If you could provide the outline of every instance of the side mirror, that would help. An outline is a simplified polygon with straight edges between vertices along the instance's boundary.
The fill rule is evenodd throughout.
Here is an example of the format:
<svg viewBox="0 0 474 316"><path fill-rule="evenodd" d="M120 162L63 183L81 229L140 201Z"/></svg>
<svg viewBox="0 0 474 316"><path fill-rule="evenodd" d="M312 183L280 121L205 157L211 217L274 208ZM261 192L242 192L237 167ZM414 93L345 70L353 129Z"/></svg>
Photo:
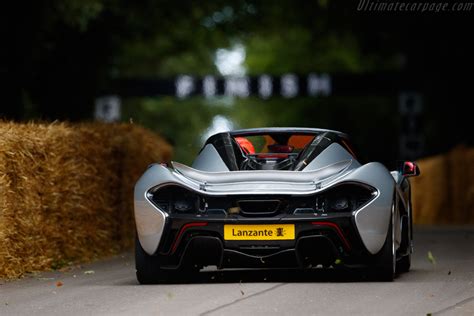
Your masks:
<svg viewBox="0 0 474 316"><path fill-rule="evenodd" d="M401 164L400 170L399 170L402 175L406 177L416 176L420 175L420 170L418 166L415 162L407 161L403 161Z"/></svg>

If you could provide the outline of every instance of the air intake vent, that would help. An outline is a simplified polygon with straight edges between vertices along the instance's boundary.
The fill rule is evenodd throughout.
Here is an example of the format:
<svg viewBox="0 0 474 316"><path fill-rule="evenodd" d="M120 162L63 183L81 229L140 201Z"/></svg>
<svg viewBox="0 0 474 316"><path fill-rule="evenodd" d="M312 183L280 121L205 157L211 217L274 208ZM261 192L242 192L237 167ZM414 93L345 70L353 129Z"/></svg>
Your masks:
<svg viewBox="0 0 474 316"><path fill-rule="evenodd" d="M273 215L278 212L281 201L279 200L239 200L238 205L241 211L241 214L246 215L253 216L251 215L260 216L264 216Z"/></svg>
<svg viewBox="0 0 474 316"><path fill-rule="evenodd" d="M158 200L160 201L156 201L155 203L158 207L159 209L163 211L168 212L170 211L170 203L168 201Z"/></svg>

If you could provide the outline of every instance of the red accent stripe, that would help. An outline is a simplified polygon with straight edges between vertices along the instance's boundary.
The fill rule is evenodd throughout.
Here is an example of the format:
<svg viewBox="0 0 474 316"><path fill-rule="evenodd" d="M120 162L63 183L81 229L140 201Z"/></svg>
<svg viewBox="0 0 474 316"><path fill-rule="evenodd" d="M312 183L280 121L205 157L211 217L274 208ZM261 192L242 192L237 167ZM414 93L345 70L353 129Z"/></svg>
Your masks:
<svg viewBox="0 0 474 316"><path fill-rule="evenodd" d="M209 224L206 222L196 222L192 223L188 223L182 226L173 243L171 247L171 253L173 253L175 252L177 248L181 237L186 230L192 227L197 227L206 226Z"/></svg>
<svg viewBox="0 0 474 316"><path fill-rule="evenodd" d="M349 250L351 249L350 245L344 235L342 231L338 225L334 223L330 222L313 222L310 224L314 225L325 226L333 228L336 232L340 238L343 242L348 251Z"/></svg>

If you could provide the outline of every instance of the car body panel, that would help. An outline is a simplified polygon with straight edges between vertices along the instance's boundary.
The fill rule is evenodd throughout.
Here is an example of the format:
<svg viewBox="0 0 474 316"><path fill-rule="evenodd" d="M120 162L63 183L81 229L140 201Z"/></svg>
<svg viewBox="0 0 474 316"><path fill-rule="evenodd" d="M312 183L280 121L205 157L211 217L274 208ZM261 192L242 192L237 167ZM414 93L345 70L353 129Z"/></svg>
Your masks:
<svg viewBox="0 0 474 316"><path fill-rule="evenodd" d="M219 154L213 145L207 144L195 160L192 165L193 168L199 170L210 172L224 172L229 171L228 167L225 164L220 157Z"/></svg>
<svg viewBox="0 0 474 316"><path fill-rule="evenodd" d="M336 143L333 143L328 147L319 155L305 167L302 171L305 172L316 170L328 165L332 164L338 161L352 160L354 168L360 166L360 163L357 162L352 155L345 150L342 146Z"/></svg>

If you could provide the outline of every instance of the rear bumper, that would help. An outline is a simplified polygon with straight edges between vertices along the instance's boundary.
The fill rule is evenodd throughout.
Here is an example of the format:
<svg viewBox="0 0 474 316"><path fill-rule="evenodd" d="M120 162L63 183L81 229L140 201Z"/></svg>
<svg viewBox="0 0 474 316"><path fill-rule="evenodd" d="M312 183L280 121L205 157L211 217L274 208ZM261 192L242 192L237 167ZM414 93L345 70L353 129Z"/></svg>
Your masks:
<svg viewBox="0 0 474 316"><path fill-rule="evenodd" d="M285 267L297 267L304 268L313 267L319 264L329 266L339 259L346 263L364 263L369 255L357 233L351 216L329 218L311 218L247 219L243 220L227 219L169 218L162 241L157 251L154 255L159 256L162 268L175 269L183 267L215 265L219 268ZM257 241L243 240L225 240L223 232L225 224L295 224L295 240L261 240Z"/></svg>

